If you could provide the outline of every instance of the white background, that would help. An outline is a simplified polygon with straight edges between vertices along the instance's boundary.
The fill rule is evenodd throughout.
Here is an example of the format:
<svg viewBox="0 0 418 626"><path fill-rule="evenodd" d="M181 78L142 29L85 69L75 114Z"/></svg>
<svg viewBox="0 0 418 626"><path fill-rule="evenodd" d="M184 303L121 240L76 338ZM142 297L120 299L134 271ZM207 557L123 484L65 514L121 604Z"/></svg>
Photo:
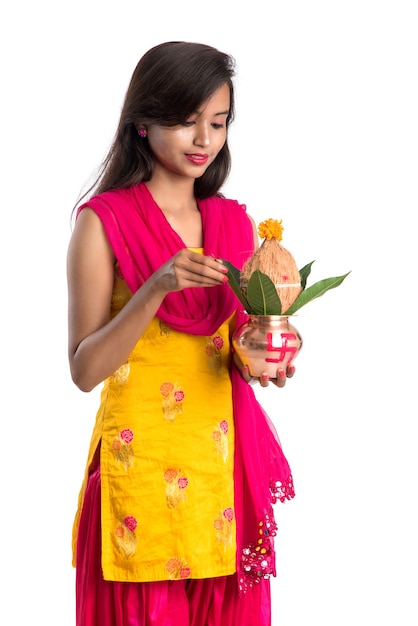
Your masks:
<svg viewBox="0 0 418 626"><path fill-rule="evenodd" d="M74 625L74 572L69 561L71 528L99 393L83 394L71 382L67 363L65 258L70 232L70 213L78 193L98 165L112 139L126 87L138 59L152 45L176 38L209 43L237 58L237 117L230 134L234 168L224 192L244 203L257 222L271 217L284 220L284 244L301 266L315 258L311 281L352 271L342 286L303 308L296 321L305 343L296 363L297 373L284 389L258 389L257 395L273 419L293 469L297 498L275 508L280 530L277 542L278 577L273 580L273 626L366 626L375 625L417 626L417 544L416 377L417 336L415 323L417 171L418 159L417 24L414 1L320 0L195 3L73 0L67 3L28 0L5 5L0 18L2 207L0 243L2 271L1 376L2 383L1 516L2 624Z"/></svg>

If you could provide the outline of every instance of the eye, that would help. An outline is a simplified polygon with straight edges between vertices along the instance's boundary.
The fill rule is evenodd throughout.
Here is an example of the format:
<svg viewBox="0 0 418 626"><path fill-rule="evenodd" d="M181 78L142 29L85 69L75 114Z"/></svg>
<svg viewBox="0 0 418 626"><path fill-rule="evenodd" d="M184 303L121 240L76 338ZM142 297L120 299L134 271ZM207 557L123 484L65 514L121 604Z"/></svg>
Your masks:
<svg viewBox="0 0 418 626"><path fill-rule="evenodd" d="M220 129L224 128L224 124L220 123L213 123L212 126L214 129Z"/></svg>

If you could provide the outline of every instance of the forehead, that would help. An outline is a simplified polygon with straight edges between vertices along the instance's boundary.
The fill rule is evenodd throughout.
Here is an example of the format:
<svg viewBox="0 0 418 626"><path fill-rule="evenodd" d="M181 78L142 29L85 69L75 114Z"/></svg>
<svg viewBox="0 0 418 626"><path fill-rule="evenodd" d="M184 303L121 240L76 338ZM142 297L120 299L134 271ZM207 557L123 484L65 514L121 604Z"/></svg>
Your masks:
<svg viewBox="0 0 418 626"><path fill-rule="evenodd" d="M221 113L228 113L230 105L230 91L229 86L225 83L220 87L204 102L199 107L197 112L201 113L204 111L209 111L214 114Z"/></svg>

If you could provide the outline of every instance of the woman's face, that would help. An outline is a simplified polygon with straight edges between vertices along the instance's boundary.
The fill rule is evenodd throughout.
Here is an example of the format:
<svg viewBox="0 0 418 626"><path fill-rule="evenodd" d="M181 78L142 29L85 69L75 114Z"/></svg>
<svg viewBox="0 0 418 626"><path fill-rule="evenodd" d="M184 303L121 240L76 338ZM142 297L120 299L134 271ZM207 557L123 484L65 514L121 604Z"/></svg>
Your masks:
<svg viewBox="0 0 418 626"><path fill-rule="evenodd" d="M156 160L154 173L161 168L177 176L195 179L201 177L209 166L213 162L225 143L227 135L226 122L230 105L230 91L228 85L224 84L205 102L198 109L184 124L171 127L152 125L148 126L148 142Z"/></svg>

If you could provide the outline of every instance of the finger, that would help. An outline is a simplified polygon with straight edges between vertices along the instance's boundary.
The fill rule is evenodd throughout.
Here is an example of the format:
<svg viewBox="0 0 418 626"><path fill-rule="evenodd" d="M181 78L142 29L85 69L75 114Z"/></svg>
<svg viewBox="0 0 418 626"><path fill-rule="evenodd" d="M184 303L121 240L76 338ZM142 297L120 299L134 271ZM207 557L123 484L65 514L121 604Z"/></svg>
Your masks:
<svg viewBox="0 0 418 626"><path fill-rule="evenodd" d="M203 270L204 266L191 263L187 266L174 264L172 275L172 277L176 282L180 290L187 287L210 287L217 286L227 281L226 276L207 269Z"/></svg>
<svg viewBox="0 0 418 626"><path fill-rule="evenodd" d="M227 272L227 268L211 257L201 255L190 250L188 256L180 255L175 262L176 269L184 272L185 279L203 285L211 285L228 282Z"/></svg>
<svg viewBox="0 0 418 626"><path fill-rule="evenodd" d="M250 373L248 365L244 365L241 370L241 373L245 381L249 383L252 379L252 377Z"/></svg>
<svg viewBox="0 0 418 626"><path fill-rule="evenodd" d="M295 366L292 364L290 364L287 366L286 373L287 378L292 378L295 372Z"/></svg>
<svg viewBox="0 0 418 626"><path fill-rule="evenodd" d="M192 250L185 249L187 250L187 258L200 265L207 266L207 267L223 274L228 274L228 269L223 263L221 259L217 259L212 255L206 255L195 252Z"/></svg>
<svg viewBox="0 0 418 626"><path fill-rule="evenodd" d="M266 373L262 373L260 377L260 385L265 388L266 387L269 385L269 375Z"/></svg>
<svg viewBox="0 0 418 626"><path fill-rule="evenodd" d="M276 387L277 386L281 388L285 386L286 382L286 372L282 369L277 371L277 377L275 380Z"/></svg>
<svg viewBox="0 0 418 626"><path fill-rule="evenodd" d="M241 374L241 375L246 382L253 385L256 380L251 374L248 365L244 365L239 357L236 352L233 352L233 358L235 363Z"/></svg>

